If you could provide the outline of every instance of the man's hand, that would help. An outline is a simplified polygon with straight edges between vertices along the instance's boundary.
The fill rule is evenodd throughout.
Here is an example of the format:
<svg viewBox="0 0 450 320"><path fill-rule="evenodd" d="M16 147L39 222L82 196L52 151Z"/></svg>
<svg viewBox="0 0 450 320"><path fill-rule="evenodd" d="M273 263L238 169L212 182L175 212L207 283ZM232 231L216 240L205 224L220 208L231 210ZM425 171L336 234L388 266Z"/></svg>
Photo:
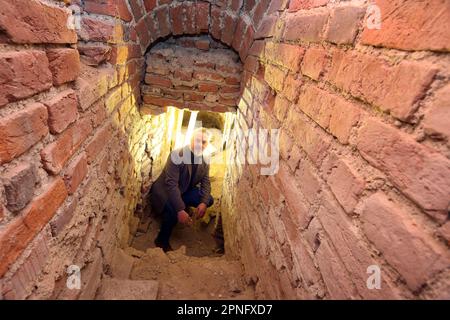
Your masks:
<svg viewBox="0 0 450 320"><path fill-rule="evenodd" d="M197 208L197 218L200 219L204 217L202 216L204 216L206 212L207 206L205 203L200 203L198 207Z"/></svg>
<svg viewBox="0 0 450 320"><path fill-rule="evenodd" d="M192 220L188 213L184 210L182 210L178 212L178 221L183 224L191 225L192 224Z"/></svg>

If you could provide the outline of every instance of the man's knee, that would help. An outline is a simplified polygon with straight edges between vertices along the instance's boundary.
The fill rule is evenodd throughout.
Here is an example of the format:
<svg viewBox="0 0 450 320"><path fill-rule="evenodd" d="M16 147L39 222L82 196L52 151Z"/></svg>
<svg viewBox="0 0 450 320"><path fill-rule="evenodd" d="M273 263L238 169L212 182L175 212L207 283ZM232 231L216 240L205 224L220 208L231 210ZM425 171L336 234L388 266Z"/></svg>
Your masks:
<svg viewBox="0 0 450 320"><path fill-rule="evenodd" d="M207 205L207 207L211 207L214 203L214 199L210 194L209 199Z"/></svg>

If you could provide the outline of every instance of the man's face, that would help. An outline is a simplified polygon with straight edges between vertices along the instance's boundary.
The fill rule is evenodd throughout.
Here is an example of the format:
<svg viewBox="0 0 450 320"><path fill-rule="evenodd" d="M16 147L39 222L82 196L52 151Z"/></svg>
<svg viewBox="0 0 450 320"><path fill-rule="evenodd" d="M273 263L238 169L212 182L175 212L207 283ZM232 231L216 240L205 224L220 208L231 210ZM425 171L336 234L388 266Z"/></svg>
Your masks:
<svg viewBox="0 0 450 320"><path fill-rule="evenodd" d="M201 133L203 132L199 132L195 134L194 135L191 142L191 148L195 155L201 155L203 152L207 147L209 142L208 140L208 136L203 134Z"/></svg>

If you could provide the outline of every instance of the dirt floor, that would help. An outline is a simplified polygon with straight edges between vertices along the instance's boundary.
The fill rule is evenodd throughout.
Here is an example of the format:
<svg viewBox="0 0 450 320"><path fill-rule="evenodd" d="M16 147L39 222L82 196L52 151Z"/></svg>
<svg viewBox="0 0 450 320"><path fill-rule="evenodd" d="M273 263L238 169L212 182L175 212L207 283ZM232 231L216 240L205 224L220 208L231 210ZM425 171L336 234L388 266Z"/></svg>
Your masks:
<svg viewBox="0 0 450 320"><path fill-rule="evenodd" d="M214 228L214 218L207 224L199 221L192 227L181 225L175 227L171 240L171 244L174 250L166 254L160 249L155 247L153 242L159 229L159 221L152 220L146 233L141 233L136 236L128 253L132 255L135 259L130 276L131 280L158 280L158 299L254 299L254 289L245 283L242 268L240 262L227 260L226 256L213 253L216 246L215 242L211 234Z"/></svg>

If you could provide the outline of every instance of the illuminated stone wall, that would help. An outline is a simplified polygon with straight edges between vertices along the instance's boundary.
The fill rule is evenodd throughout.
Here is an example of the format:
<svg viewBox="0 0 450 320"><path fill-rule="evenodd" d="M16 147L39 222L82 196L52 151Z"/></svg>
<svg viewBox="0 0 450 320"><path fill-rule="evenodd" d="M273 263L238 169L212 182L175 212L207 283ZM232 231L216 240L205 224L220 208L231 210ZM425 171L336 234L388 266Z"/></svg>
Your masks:
<svg viewBox="0 0 450 320"><path fill-rule="evenodd" d="M261 176L260 167L229 163L222 202L227 253L240 258L260 297L324 299L341 298L448 298L450 265L448 208L450 195L449 123L449 12L446 1L378 0L374 1L236 0L182 1L152 0L13 0L0 0L0 281L2 297L11 299L32 298L93 298L103 273L107 273L116 247L125 247L138 221L133 215L144 185L159 172L169 149L161 139L176 115L167 115L164 108L141 108L146 63L145 56L151 48L173 36L208 36L236 52L243 64L240 95L233 133L252 128L280 129L280 166L276 176ZM83 291L68 291L65 285L67 265L77 264L83 272ZM368 266L380 266L383 290L369 290L366 285ZM230 137L231 158L247 140ZM71 26L67 9L70 3L74 13ZM373 28L378 12L383 26Z"/></svg>

